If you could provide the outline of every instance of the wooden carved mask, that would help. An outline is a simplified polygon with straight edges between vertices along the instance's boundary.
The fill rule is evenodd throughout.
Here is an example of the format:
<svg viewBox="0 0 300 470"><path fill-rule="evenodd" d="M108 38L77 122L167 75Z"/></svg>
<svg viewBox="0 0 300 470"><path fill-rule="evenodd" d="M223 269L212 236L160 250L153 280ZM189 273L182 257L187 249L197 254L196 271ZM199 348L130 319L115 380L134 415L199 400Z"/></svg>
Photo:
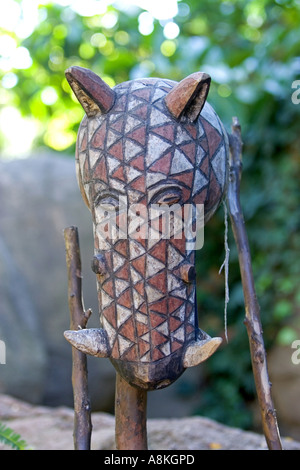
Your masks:
<svg viewBox="0 0 300 470"><path fill-rule="evenodd" d="M78 67L72 67L66 71L66 77L86 113L79 128L76 155L77 178L82 195L92 215L94 230L94 255L92 267L97 277L101 328L66 332L65 336L72 345L85 352L100 357L109 357L116 369L130 384L148 390L165 387L178 378L187 367L199 364L213 353L221 342L221 338L211 338L198 327L195 293L195 250L200 248L195 229L201 232L204 224L218 208L226 189L228 152L228 138L222 124L214 110L206 101L211 78L205 73L195 73L178 83L170 80L151 78L134 80L120 84L112 89L91 71Z"/></svg>

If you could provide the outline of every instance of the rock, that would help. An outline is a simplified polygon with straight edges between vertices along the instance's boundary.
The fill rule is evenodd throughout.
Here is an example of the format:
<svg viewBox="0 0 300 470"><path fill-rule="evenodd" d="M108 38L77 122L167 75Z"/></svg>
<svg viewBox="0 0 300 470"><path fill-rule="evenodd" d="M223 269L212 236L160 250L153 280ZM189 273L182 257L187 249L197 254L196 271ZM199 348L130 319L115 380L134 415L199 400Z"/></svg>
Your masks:
<svg viewBox="0 0 300 470"><path fill-rule="evenodd" d="M269 374L272 385L272 394L278 417L278 420L281 431L296 439L300 439L300 410L298 405L300 385L300 364L292 362L292 354L296 351L289 346L277 345L269 352L268 357ZM298 327L298 334L300 338L300 330Z"/></svg>
<svg viewBox="0 0 300 470"><path fill-rule="evenodd" d="M196 416L174 419L148 419L147 425L149 450L239 450L266 450L267 448L264 436L252 432L248 432L235 428L231 428L207 418ZM20 435L33 450L73 450L73 410L66 407L51 408L31 405L6 395L0 395L0 420ZM114 450L114 416L108 413L96 412L92 414L93 428L91 450ZM300 450L300 443L291 439L282 439L284 450ZM0 444L0 450L9 448Z"/></svg>

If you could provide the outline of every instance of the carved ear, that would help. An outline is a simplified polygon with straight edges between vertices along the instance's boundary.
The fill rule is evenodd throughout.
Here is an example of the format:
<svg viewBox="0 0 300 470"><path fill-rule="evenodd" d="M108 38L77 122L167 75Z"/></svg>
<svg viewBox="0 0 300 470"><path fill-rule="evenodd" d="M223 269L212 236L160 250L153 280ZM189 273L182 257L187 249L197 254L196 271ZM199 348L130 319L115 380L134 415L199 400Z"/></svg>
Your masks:
<svg viewBox="0 0 300 470"><path fill-rule="evenodd" d="M110 110L114 103L115 97L115 93L98 75L87 69L77 66L73 66L68 69L65 72L66 77L73 91L86 113L88 117L92 117L99 113L106 113Z"/></svg>
<svg viewBox="0 0 300 470"><path fill-rule="evenodd" d="M211 78L207 73L197 72L190 75L178 83L165 97L165 102L172 115L178 119L185 115L192 122L196 120L200 113L206 101L210 86Z"/></svg>

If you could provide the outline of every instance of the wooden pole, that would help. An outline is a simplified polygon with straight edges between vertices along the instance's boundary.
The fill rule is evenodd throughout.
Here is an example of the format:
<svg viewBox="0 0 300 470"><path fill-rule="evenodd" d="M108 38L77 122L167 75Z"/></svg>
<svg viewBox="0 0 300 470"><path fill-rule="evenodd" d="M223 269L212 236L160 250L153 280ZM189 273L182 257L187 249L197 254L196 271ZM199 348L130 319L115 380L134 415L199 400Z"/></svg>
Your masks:
<svg viewBox="0 0 300 470"><path fill-rule="evenodd" d="M91 434L92 429L91 416L91 410L88 389L87 366L87 359L85 354L72 347L72 381L74 400L74 430L73 434L75 450L90 450ZM65 245L66 251L66 260L68 275L68 299L70 314L70 329L76 330L85 328L88 320L91 314L91 310L84 311L82 297L82 283L81 262L78 231L77 227L69 227L64 230Z"/></svg>
<svg viewBox="0 0 300 470"><path fill-rule="evenodd" d="M245 305L245 322L249 339L251 358L254 377L260 408L263 430L269 450L282 450L282 446L277 423L276 413L273 404L271 393L271 386L268 374L266 352L265 350L260 317L260 309L257 297L254 283L250 252L247 234L240 202L240 183L242 171L242 149L241 130L239 122L237 118L233 118L232 133L229 137L230 139L230 167L229 182L227 196L227 202L234 236L238 251L240 269L244 295Z"/></svg>
<svg viewBox="0 0 300 470"><path fill-rule="evenodd" d="M116 378L115 409L115 430L116 446L117 450L147 450L147 428L146 424L147 416L147 392L141 389L136 388L130 385L117 373Z"/></svg>

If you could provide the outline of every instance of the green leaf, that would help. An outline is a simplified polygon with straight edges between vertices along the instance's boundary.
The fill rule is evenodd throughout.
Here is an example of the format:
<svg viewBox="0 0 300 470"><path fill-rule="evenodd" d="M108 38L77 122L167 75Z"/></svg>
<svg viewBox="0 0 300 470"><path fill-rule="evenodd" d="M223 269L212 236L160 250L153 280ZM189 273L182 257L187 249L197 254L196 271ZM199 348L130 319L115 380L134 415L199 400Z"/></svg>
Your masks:
<svg viewBox="0 0 300 470"><path fill-rule="evenodd" d="M29 447L25 440L22 439L21 436L14 431L3 423L0 422L0 442L1 442L11 447L16 450L29 450Z"/></svg>

